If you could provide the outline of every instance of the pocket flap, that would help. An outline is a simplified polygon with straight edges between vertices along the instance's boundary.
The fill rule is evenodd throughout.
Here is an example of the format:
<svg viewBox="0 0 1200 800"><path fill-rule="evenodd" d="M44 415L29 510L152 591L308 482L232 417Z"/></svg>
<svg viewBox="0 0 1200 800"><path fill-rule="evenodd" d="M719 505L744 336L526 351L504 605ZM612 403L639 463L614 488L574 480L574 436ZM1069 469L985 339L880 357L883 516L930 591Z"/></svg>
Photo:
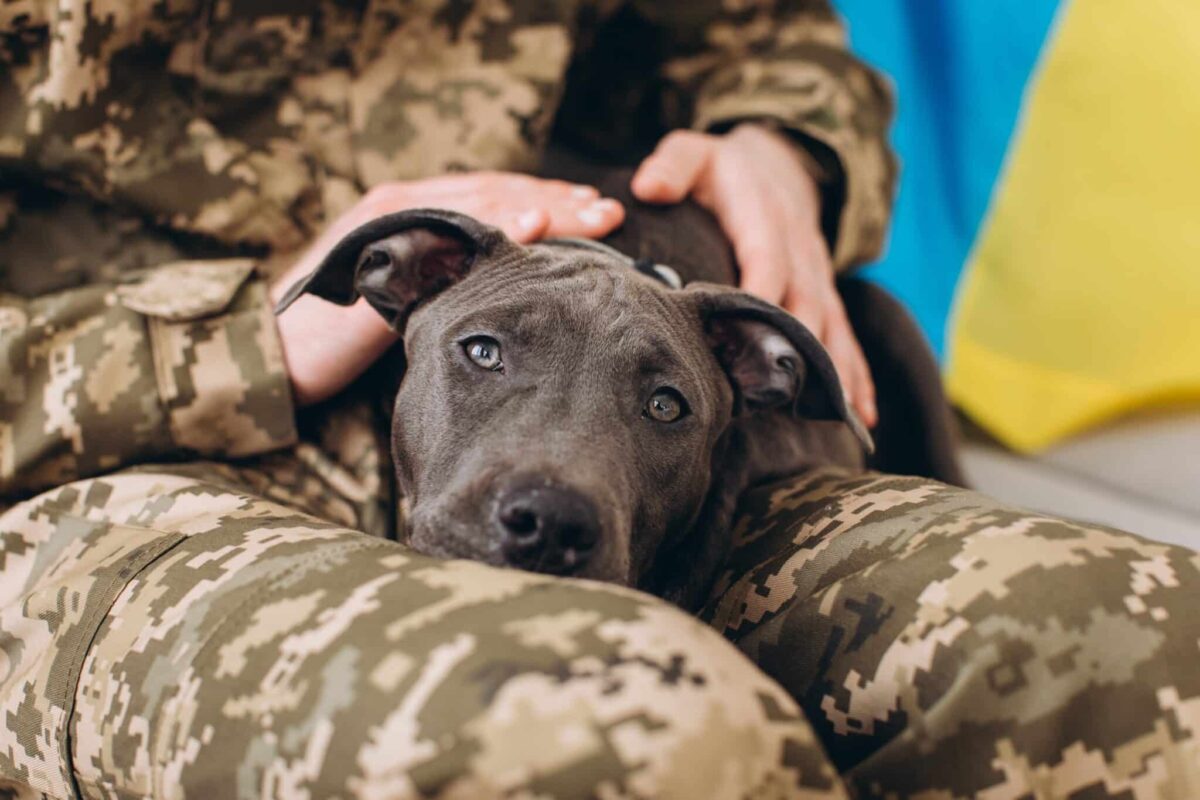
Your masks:
<svg viewBox="0 0 1200 800"><path fill-rule="evenodd" d="M247 258L171 262L148 272L135 282L117 287L118 296L123 306L140 313L170 321L184 321L197 319L221 313L227 308L241 287L254 270L255 259Z"/></svg>

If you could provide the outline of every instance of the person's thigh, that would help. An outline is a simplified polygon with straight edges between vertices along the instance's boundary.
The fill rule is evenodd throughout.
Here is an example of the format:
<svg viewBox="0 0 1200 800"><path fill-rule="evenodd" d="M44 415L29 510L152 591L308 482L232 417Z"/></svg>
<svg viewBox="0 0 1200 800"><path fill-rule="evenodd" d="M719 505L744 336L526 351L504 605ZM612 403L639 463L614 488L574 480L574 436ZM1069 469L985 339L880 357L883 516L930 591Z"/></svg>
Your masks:
<svg viewBox="0 0 1200 800"><path fill-rule="evenodd" d="M609 586L421 557L394 543L346 530L236 490L218 478L225 472L195 466L126 474L69 485L9 510L0 519L5 539L0 584L0 796L13 790L93 797L657 797L845 797L844 790L794 701L709 627L650 597Z"/></svg>
<svg viewBox="0 0 1200 800"><path fill-rule="evenodd" d="M1067 522L1013 509L978 494L921 479L824 471L754 490L743 501L733 558L704 616L798 699L848 784L859 796L1002 797L1200 798L1200 555L1107 528Z"/></svg>

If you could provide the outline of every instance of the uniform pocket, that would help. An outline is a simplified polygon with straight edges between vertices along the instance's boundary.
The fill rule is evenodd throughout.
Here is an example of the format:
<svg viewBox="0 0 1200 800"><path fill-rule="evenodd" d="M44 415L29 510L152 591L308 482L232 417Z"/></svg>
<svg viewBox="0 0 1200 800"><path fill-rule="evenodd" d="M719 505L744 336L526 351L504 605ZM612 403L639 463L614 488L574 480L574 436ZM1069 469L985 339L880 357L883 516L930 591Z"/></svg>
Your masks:
<svg viewBox="0 0 1200 800"><path fill-rule="evenodd" d="M131 283L119 286L116 291L121 304L130 309L148 316L172 322L188 321L218 314L226 310L242 286L254 271L254 260L247 258L175 262L158 267Z"/></svg>

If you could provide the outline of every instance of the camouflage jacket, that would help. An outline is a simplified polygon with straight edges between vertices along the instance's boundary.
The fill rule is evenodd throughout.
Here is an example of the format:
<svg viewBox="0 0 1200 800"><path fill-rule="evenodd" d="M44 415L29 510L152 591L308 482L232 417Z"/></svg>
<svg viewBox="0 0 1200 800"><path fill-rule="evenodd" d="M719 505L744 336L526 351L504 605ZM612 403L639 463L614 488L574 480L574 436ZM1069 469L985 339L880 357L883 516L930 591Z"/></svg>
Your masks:
<svg viewBox="0 0 1200 800"><path fill-rule="evenodd" d="M532 170L550 138L602 156L630 158L676 126L719 130L744 119L771 119L797 135L824 169L827 226L839 267L864 262L879 252L896 172L884 138L892 105L883 81L846 52L843 31L827 2L623 2L612 0L413 2L409 0L303 0L282 6L248 0L129 3L112 0L8 0L0 4L0 294L0 352L0 496L22 494L138 461L208 455L226 458L264 453L296 441L286 377L253 263L283 263L372 185L459 170Z"/></svg>

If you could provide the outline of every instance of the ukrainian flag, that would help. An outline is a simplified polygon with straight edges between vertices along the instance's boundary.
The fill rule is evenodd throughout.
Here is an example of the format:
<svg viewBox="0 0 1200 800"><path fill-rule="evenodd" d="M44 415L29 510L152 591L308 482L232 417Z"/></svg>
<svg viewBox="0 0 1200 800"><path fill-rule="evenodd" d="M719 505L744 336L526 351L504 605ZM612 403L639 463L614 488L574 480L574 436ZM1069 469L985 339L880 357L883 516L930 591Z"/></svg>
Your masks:
<svg viewBox="0 0 1200 800"><path fill-rule="evenodd" d="M943 361L949 393L959 407L1003 442L1020 451L1032 451L1136 409L1200 404L1200 0L838 0L856 51L893 77L900 100L894 142L904 165L889 253L866 274L891 289L913 308Z"/></svg>

